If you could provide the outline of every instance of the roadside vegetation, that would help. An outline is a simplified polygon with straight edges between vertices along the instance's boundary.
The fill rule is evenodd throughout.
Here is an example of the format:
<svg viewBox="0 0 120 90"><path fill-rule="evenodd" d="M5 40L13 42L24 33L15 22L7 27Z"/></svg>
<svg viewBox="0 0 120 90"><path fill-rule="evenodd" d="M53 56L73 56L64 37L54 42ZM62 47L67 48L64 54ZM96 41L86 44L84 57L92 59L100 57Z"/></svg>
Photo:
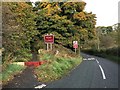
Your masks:
<svg viewBox="0 0 120 90"><path fill-rule="evenodd" d="M120 33L120 24L119 23L114 25L118 25L115 27L114 28L113 30L112 26L106 27L98 27L96 28L97 34L96 39L93 40L88 42L88 44L84 44L82 50L83 52L87 53L101 57L106 58L117 63L120 63L120 43L119 45L120 39L119 35Z"/></svg>
<svg viewBox="0 0 120 90"><path fill-rule="evenodd" d="M77 56L74 52L64 48L62 46L58 46L60 47L56 49L60 52L56 54L55 51L50 51L42 50L40 54L41 58L40 60L44 61L45 59L46 63L40 66L35 69L35 73L37 76L39 81L42 82L51 82L51 81L59 79L65 76L66 75L68 75L71 70L77 66L82 62L82 57L80 57L77 53Z"/></svg>
<svg viewBox="0 0 120 90"><path fill-rule="evenodd" d="M1 80L3 85L7 84L7 83L15 77L15 75L19 74L26 68L24 66L13 64L9 64L1 74L0 72L0 80Z"/></svg>
<svg viewBox="0 0 120 90"><path fill-rule="evenodd" d="M86 4L84 1L80 2L67 2L68 0L65 0L66 2L55 2L51 3L50 0L48 0L48 2L37 2L35 3L35 7L32 6L32 3L28 2L2 2L2 34L3 39L2 43L4 50L2 54L2 59L3 68L2 72L4 75L3 79L5 83L7 79L13 79L11 77L12 77L14 77L14 73L16 74L20 72L14 72L13 72L14 68L17 71L17 70L21 72L26 67L23 67L15 65L11 65L12 62L24 62L29 61L34 58L32 58L32 52L35 53L38 60L46 60L46 63L35 69L35 72L38 77L40 81L46 82L58 79L62 77L62 75L66 75L72 69L81 63L82 59L79 55L79 50L81 49L77 50L77 55L71 50L74 50L73 45L73 41L78 41L78 44L79 48L83 49L87 48L88 49L99 51L98 45L99 47L98 41L100 41L102 48L100 48L101 52L104 47L105 47L107 51L107 48L109 44L110 49L113 44L114 39L110 39L106 35L98 34L95 26L96 24L96 15L91 12L86 12L85 9ZM53 34L54 38L53 51L46 51L46 47L44 41L44 35L46 35L47 34ZM111 32L111 27L107 27L107 30ZM107 41L109 41L109 43L105 44L103 43ZM12 76L8 77L8 73ZM38 50L40 50L40 52L38 55ZM10 70L11 73L9 73Z"/></svg>
<svg viewBox="0 0 120 90"><path fill-rule="evenodd" d="M14 78L14 76L19 74L27 67L23 66L14 64L11 63L17 60L17 57L14 57L14 59L11 55L13 54L9 54L9 55L4 56L3 61L5 62L2 62L2 72L0 74L0 80L1 80L3 85L7 84L8 82Z"/></svg>
<svg viewBox="0 0 120 90"><path fill-rule="evenodd" d="M101 57L108 59L112 61L120 64L120 58L119 51L120 53L120 48L112 48L110 49L98 51L96 50L83 50L83 52L93 55Z"/></svg>
<svg viewBox="0 0 120 90"><path fill-rule="evenodd" d="M32 11L32 6L26 3L22 2L18 3L20 2L2 2L2 33L2 45L3 50L1 56L2 54L2 71L0 77L1 78L3 83L1 84L6 84L6 83L14 78L14 75L16 75L22 72L26 67L21 66L17 65L14 65L11 63L15 62L19 62L24 61L22 62L28 61L32 59L32 56L30 46L30 42L33 36L34 36L38 33L37 32L35 28L35 21L34 23L35 16L33 12Z"/></svg>

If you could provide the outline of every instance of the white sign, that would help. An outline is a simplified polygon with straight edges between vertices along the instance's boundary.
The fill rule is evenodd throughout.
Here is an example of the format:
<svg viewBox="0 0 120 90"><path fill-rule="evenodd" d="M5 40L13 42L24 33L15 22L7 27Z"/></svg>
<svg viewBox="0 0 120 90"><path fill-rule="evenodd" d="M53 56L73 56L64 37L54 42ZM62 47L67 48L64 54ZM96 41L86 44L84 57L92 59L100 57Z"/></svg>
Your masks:
<svg viewBox="0 0 120 90"><path fill-rule="evenodd" d="M73 41L73 44L78 44L78 41Z"/></svg>

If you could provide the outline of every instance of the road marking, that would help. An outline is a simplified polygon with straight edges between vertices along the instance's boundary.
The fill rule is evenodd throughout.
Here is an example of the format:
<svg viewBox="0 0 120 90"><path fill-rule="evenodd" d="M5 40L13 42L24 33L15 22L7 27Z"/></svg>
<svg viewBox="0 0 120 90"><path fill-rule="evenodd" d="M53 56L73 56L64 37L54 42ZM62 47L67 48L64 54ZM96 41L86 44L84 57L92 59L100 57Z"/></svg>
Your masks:
<svg viewBox="0 0 120 90"><path fill-rule="evenodd" d="M83 60L95 60L95 58L86 58L88 59L84 58Z"/></svg>
<svg viewBox="0 0 120 90"><path fill-rule="evenodd" d="M85 57L83 60L87 60Z"/></svg>
<svg viewBox="0 0 120 90"><path fill-rule="evenodd" d="M88 60L95 60L95 58L88 58Z"/></svg>
<svg viewBox="0 0 120 90"><path fill-rule="evenodd" d="M91 60L91 58L88 58L88 60Z"/></svg>
<svg viewBox="0 0 120 90"><path fill-rule="evenodd" d="M34 88L39 89L40 89L46 86L45 84L41 84L43 85L39 85Z"/></svg>
<svg viewBox="0 0 120 90"><path fill-rule="evenodd" d="M99 62L96 58L96 61L99 65Z"/></svg>
<svg viewBox="0 0 120 90"><path fill-rule="evenodd" d="M103 68L102 69L101 65L98 64L102 73L103 79L107 79L106 78Z"/></svg>

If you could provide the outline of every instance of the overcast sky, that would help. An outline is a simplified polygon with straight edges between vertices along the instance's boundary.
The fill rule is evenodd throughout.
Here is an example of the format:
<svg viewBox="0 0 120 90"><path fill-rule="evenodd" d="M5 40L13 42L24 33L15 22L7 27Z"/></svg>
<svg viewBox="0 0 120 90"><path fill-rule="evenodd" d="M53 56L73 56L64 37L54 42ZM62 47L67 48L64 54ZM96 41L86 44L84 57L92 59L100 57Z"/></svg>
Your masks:
<svg viewBox="0 0 120 90"><path fill-rule="evenodd" d="M110 26L115 24L118 23L118 3L120 0L83 0L87 3L86 8L85 10L89 12L92 11L95 15L96 13L97 19L97 26Z"/></svg>
<svg viewBox="0 0 120 90"><path fill-rule="evenodd" d="M89 12L93 12L94 15L95 13L97 18L97 22L96 26L110 26L115 24L118 23L118 3L120 0L82 0L85 1L87 4L85 10L85 11ZM37 1L35 0L30 0L33 1Z"/></svg>

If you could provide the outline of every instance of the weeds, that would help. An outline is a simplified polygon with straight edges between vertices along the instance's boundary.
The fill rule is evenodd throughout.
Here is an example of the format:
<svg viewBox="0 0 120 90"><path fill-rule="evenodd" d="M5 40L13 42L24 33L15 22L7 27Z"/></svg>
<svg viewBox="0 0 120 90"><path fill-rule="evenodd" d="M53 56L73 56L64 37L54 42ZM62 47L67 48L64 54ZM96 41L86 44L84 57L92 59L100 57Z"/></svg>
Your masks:
<svg viewBox="0 0 120 90"><path fill-rule="evenodd" d="M13 79L14 75L18 74L19 73L24 69L26 68L23 66L13 64L9 64L6 68L1 74L0 72L0 79L3 83L4 84L5 84L12 79Z"/></svg>
<svg viewBox="0 0 120 90"><path fill-rule="evenodd" d="M48 62L47 63L42 65L35 69L35 73L38 77L38 80L44 82L48 82L58 79L62 78L63 76L68 74L71 70L73 68L78 65L79 65L82 60L80 57L66 57L70 55L68 55L65 57L63 57L64 55L60 53L59 56L53 56L55 55L48 53L50 54L46 53L48 54L42 54L44 59L46 59Z"/></svg>
<svg viewBox="0 0 120 90"><path fill-rule="evenodd" d="M83 50L83 52L93 55L95 55L101 57L106 58L110 60L115 62L120 63L120 55L119 50L120 52L120 47L116 48L106 49L102 49L98 52L97 50Z"/></svg>

